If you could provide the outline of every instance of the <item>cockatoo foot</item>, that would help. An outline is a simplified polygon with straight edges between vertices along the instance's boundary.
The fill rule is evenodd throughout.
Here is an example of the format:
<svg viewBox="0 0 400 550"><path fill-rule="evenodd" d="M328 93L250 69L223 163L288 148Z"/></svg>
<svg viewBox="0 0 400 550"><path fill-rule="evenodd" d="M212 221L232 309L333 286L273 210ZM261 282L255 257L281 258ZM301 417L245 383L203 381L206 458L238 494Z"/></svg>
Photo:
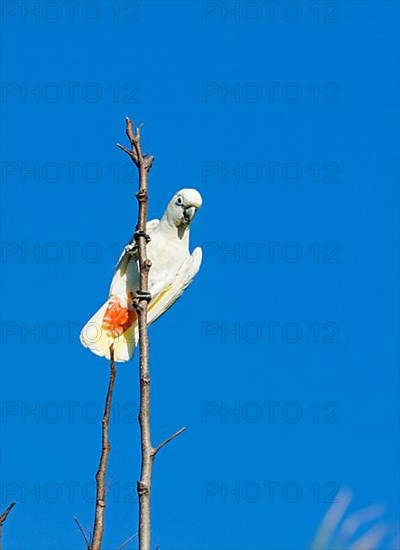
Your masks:
<svg viewBox="0 0 400 550"><path fill-rule="evenodd" d="M136 241L137 241L139 237L144 237L147 243L149 243L151 240L151 238L149 234L144 231L139 230L134 233L134 237Z"/></svg>
<svg viewBox="0 0 400 550"><path fill-rule="evenodd" d="M139 299L145 300L149 302L152 298L151 292L138 290L136 292L136 298Z"/></svg>

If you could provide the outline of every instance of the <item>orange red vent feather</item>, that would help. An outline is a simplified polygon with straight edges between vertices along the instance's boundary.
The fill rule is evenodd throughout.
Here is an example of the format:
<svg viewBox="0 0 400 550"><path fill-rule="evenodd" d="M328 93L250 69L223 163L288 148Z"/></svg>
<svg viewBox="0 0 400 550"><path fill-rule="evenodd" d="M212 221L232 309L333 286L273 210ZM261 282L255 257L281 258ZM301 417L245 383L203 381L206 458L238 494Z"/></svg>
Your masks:
<svg viewBox="0 0 400 550"><path fill-rule="evenodd" d="M127 308L122 306L118 297L111 297L108 303L108 306L103 318L102 328L107 331L107 335L111 336L115 338L121 335L131 326L137 321L137 314L133 306Z"/></svg>

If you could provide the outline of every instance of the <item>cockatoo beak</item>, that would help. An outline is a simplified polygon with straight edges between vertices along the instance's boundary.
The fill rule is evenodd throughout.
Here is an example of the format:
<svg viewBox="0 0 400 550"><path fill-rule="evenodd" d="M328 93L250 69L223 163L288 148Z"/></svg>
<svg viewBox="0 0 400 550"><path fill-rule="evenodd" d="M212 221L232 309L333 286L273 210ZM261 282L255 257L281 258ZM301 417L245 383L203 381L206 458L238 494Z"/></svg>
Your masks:
<svg viewBox="0 0 400 550"><path fill-rule="evenodd" d="M192 206L184 209L184 216L186 220L190 223L192 220L196 212L196 207Z"/></svg>

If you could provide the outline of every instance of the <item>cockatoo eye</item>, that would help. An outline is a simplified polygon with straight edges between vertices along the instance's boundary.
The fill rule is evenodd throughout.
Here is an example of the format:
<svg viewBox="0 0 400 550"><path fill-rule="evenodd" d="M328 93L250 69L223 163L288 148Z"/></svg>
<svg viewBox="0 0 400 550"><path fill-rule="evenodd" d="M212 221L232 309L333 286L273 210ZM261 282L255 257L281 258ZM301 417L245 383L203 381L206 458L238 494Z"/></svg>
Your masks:
<svg viewBox="0 0 400 550"><path fill-rule="evenodd" d="M176 205L181 206L183 203L183 201L181 197L179 196L176 201Z"/></svg>

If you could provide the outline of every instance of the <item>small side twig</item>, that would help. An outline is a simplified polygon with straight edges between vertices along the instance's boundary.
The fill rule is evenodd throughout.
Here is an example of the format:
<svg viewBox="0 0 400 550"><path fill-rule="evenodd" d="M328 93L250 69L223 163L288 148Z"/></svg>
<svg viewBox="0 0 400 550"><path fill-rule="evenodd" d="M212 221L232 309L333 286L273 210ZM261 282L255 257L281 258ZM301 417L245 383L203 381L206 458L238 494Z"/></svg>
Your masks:
<svg viewBox="0 0 400 550"><path fill-rule="evenodd" d="M153 457L157 456L156 455L159 451L162 448L170 442L177 437L186 430L186 427L182 427L182 428L169 437L156 447L153 450Z"/></svg>
<svg viewBox="0 0 400 550"><path fill-rule="evenodd" d="M75 515L74 518L73 518L77 526L85 541L86 546L88 550L90 549L90 541L86 534L77 517Z"/></svg>
<svg viewBox="0 0 400 550"><path fill-rule="evenodd" d="M109 384L106 399L104 413L102 421L102 448L98 470L96 476L96 506L93 531L93 537L88 550L100 550L104 532L106 497L106 478L108 458L111 447L109 440L108 435L113 393L116 374L116 368L114 358L114 350L112 345L110 348L110 373Z"/></svg>
<svg viewBox="0 0 400 550"><path fill-rule="evenodd" d="M130 542L135 539L138 535L138 533L135 533L122 543L117 549L117 550L121 550Z"/></svg>
<svg viewBox="0 0 400 550"><path fill-rule="evenodd" d="M154 157L141 152L140 134L141 126L137 127L135 132L132 120L126 116L126 134L130 142L131 146L130 150L125 147L121 144L117 143L118 147L130 156L135 165L140 169L142 167L147 172L149 171L154 161ZM147 178L140 186L140 191L144 189L147 193Z"/></svg>
<svg viewBox="0 0 400 550"><path fill-rule="evenodd" d="M9 514L16 504L15 500L14 502L11 503L7 508L0 516L0 550L2 549L2 528Z"/></svg>

